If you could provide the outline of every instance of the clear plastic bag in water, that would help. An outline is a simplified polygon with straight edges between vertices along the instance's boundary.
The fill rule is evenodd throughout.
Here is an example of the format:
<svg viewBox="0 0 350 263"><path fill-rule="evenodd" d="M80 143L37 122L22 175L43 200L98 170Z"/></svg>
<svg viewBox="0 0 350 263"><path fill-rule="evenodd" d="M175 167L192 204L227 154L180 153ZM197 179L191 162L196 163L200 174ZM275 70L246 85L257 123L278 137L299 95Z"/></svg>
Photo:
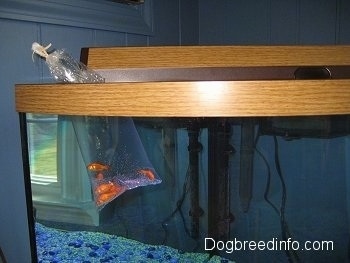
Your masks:
<svg viewBox="0 0 350 263"><path fill-rule="evenodd" d="M132 119L127 117L103 117L81 116L73 116L72 120L83 158L89 172L93 185L95 185L94 191L96 204L100 206L106 204L102 201L107 195L100 196L96 191L96 187L111 189L110 193L118 196L126 191L137 187L161 183L161 180L153 167L147 155Z"/></svg>

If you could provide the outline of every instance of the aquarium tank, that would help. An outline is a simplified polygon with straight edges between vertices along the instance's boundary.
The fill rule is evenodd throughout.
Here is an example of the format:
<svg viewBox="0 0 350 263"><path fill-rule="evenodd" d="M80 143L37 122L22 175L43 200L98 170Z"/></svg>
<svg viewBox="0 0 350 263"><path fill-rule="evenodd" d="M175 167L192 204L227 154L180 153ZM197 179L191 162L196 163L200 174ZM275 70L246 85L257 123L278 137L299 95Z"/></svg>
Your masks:
<svg viewBox="0 0 350 263"><path fill-rule="evenodd" d="M104 81L60 84L16 84L16 106L20 119L28 214L33 262L307 262L349 262L350 161L350 90L350 59L344 57L344 66L334 54L343 54L345 47L308 47L184 47L92 48L83 50L82 61L104 77ZM103 56L129 62L128 68L95 61L106 61ZM132 60L128 61L126 54L132 54L139 64ZM190 63L186 60L189 56L195 57ZM265 59L269 53L272 57L270 61ZM147 65L141 65L147 57Z"/></svg>

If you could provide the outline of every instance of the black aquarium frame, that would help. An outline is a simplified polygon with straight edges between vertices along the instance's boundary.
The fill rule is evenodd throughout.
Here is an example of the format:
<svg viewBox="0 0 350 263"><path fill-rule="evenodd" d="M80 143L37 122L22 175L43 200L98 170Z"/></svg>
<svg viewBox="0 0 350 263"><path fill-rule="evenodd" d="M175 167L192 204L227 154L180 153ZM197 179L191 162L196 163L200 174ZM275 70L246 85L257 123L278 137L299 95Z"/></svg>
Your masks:
<svg viewBox="0 0 350 263"><path fill-rule="evenodd" d="M27 122L26 113L20 112L19 113L20 132L21 136L22 157L24 176L25 193L27 208L27 215L28 225L30 240L31 255L33 263L37 263L38 261L36 242L35 229L35 221L34 208L32 198L31 180L30 173L29 149L28 145L27 126Z"/></svg>

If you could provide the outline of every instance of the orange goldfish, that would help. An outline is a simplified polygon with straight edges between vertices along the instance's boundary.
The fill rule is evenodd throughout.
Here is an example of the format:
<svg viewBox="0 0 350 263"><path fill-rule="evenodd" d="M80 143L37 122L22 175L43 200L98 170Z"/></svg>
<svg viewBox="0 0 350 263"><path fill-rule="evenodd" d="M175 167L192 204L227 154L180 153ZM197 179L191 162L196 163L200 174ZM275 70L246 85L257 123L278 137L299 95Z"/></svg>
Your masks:
<svg viewBox="0 0 350 263"><path fill-rule="evenodd" d="M95 172L99 172L110 169L108 165L100 164L102 163L92 162L94 163L90 163L87 167L88 170L91 171Z"/></svg>
<svg viewBox="0 0 350 263"><path fill-rule="evenodd" d="M96 199L96 204L100 206L101 205L108 202L125 191L126 190L125 187L122 186L116 183L109 181L109 182L102 184L96 187L95 191Z"/></svg>
<svg viewBox="0 0 350 263"><path fill-rule="evenodd" d="M116 192L112 192L110 193L101 194L97 199L96 202L97 205L104 205L102 204L106 203L114 198L117 194Z"/></svg>
<svg viewBox="0 0 350 263"><path fill-rule="evenodd" d="M140 169L138 172L142 174L148 178L149 180L153 181L155 178L155 176L152 170L148 169Z"/></svg>
<svg viewBox="0 0 350 263"><path fill-rule="evenodd" d="M108 183L104 183L97 186L95 190L95 193L98 194L102 194L107 193L113 191L117 190L116 189L116 186L111 182L109 181Z"/></svg>

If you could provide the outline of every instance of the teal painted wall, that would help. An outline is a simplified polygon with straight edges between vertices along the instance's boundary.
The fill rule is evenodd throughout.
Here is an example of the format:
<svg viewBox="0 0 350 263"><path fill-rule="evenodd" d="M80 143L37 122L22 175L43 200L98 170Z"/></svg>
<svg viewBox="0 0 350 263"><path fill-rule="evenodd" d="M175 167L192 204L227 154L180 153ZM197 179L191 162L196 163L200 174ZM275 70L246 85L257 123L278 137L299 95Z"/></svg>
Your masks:
<svg viewBox="0 0 350 263"><path fill-rule="evenodd" d="M350 2L346 0L264 0L260 1L248 0L239 0L235 1L225 0L214 1L206 0L201 0L199 6L199 24L200 44L241 44L245 45L260 44L272 45L277 44L346 44L350 43L350 21L349 17L350 11Z"/></svg>

